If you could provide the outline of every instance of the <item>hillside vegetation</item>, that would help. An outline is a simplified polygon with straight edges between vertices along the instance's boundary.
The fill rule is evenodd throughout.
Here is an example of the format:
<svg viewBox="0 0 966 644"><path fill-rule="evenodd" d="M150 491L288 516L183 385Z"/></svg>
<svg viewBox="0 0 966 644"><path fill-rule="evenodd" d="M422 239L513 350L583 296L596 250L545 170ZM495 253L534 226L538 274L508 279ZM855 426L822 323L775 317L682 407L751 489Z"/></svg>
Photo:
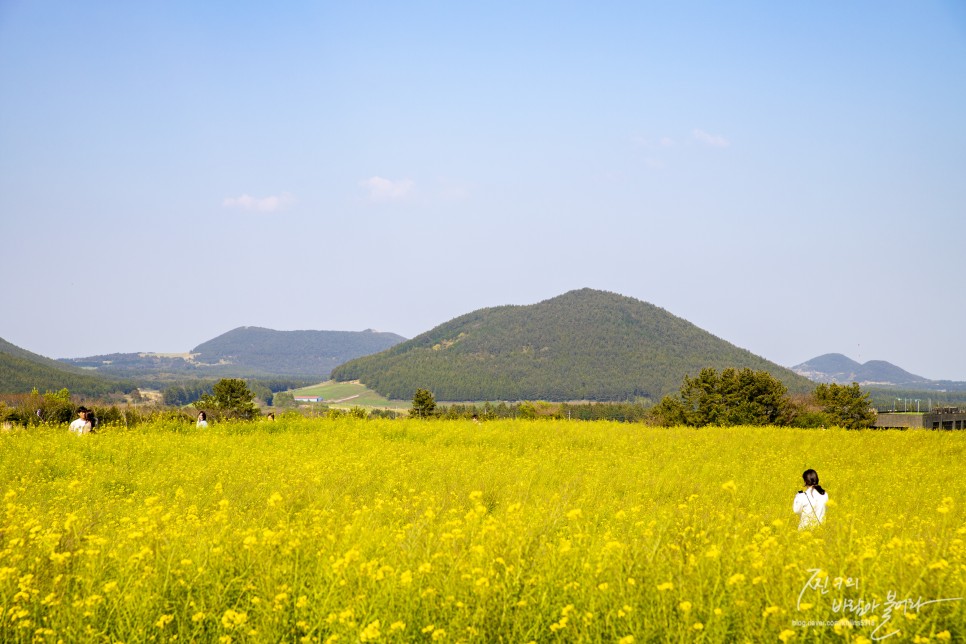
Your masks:
<svg viewBox="0 0 966 644"><path fill-rule="evenodd" d="M685 375L699 373L702 368L746 368L766 371L782 381L794 393L805 393L814 387L807 379L721 339L654 305L612 293L583 288L534 305L486 308L461 316L384 352L350 361L331 372L334 380L358 380L390 399L411 399L417 387L431 390L439 400L460 401L483 400L625 400L643 398L654 400L678 389Z"/></svg>
<svg viewBox="0 0 966 644"><path fill-rule="evenodd" d="M55 391L65 388L76 394L91 396L99 396L114 392L129 391L135 386L131 383L101 377L25 350L0 338L0 393L9 394L18 394L29 393L35 388L41 392L48 391Z"/></svg>

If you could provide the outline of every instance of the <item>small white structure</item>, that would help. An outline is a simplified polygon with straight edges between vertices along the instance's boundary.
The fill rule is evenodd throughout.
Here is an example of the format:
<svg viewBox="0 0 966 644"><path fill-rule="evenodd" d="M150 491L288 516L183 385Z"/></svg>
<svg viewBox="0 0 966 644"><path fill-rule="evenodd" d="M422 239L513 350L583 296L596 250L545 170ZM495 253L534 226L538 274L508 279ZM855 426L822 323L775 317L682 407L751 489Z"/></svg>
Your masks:
<svg viewBox="0 0 966 644"><path fill-rule="evenodd" d="M313 402L318 403L323 402L323 397L314 395L296 395L293 399L297 402Z"/></svg>

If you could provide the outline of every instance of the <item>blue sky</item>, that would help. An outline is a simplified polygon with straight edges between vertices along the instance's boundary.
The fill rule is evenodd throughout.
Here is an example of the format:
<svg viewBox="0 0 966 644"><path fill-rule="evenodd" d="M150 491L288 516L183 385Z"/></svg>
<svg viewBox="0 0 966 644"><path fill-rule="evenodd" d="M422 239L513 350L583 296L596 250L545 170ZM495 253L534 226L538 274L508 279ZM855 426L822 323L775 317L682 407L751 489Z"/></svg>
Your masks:
<svg viewBox="0 0 966 644"><path fill-rule="evenodd" d="M727 340L787 367L831 351L859 360L884 359L925 377L966 380L962 244L966 231L966 10L961 2L833 2L367 3L0 2L0 237L3 241L1 338L52 358L135 351L180 352L243 324L278 329L387 330L411 337L463 313L488 306L535 303L576 288L600 288L654 303Z"/></svg>

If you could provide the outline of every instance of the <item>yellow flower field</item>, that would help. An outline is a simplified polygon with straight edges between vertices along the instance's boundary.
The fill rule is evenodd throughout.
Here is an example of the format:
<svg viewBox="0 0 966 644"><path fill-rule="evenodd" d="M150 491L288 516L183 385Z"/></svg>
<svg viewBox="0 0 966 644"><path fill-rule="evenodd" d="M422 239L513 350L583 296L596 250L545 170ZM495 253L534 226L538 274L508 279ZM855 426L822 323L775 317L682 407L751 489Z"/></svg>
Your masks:
<svg viewBox="0 0 966 644"><path fill-rule="evenodd" d="M137 641L272 642L474 641L478 642L813 641L867 642L898 632L887 641L962 641L966 633L966 590L966 432L859 432L754 428L664 429L622 424L555 421L442 421L285 418L275 422L222 424L205 431L162 422L132 432L111 428L90 437L71 436L63 427L0 434L0 642L133 642ZM825 527L800 533L790 507L804 468L816 468L831 498Z"/></svg>

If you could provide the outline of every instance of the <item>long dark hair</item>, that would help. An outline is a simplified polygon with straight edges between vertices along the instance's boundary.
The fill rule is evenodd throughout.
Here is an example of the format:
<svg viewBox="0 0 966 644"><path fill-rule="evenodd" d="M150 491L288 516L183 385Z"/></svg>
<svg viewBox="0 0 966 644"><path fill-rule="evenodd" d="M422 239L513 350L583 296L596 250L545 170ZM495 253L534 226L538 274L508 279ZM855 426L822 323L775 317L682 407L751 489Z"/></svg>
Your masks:
<svg viewBox="0 0 966 644"><path fill-rule="evenodd" d="M804 485L814 487L817 492L822 495L826 494L825 490L819 485L819 477L817 473L814 469L808 469L802 474Z"/></svg>

